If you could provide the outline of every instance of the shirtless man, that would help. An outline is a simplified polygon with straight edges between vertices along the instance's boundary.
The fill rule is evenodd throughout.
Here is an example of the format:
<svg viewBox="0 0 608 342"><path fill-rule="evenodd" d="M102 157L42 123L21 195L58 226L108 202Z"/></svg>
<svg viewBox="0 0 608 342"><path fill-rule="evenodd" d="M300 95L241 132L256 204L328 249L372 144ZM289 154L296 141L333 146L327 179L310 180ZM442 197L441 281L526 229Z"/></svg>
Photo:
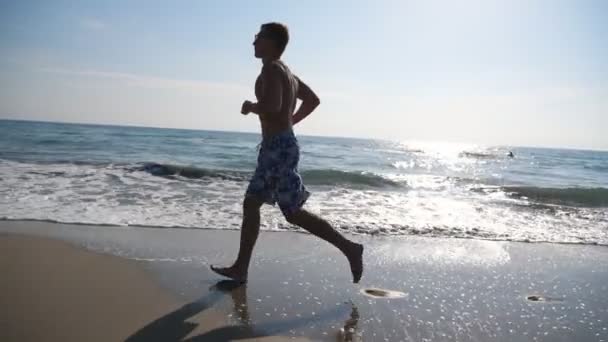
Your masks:
<svg viewBox="0 0 608 342"><path fill-rule="evenodd" d="M230 267L222 268L211 266L212 270L221 275L242 282L246 282L251 256L260 229L260 208L264 203L273 204L278 203L281 210L287 221L304 229L337 247L346 257L349 262L354 283L359 283L363 269L363 245L348 240L338 232L325 220L307 211L302 208L310 194L306 189L298 172L299 146L292 127L305 118L321 103L317 96L308 86L292 73L280 58L289 40L288 28L281 23L267 23L262 26L253 43L256 58L262 59L263 65L261 73L256 80L255 93L258 102L244 101L240 112L245 115L252 113L258 115L261 125L263 138L259 152L257 167L247 189L243 205L243 220L241 230L240 248L237 259ZM303 102L295 112L297 98Z"/></svg>

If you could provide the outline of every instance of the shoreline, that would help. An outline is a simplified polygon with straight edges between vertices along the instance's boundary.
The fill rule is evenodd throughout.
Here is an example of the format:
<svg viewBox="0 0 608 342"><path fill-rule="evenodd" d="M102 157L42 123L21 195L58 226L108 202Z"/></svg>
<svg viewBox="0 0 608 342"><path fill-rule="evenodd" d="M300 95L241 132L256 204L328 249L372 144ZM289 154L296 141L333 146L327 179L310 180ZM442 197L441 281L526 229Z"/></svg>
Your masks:
<svg viewBox="0 0 608 342"><path fill-rule="evenodd" d="M571 242L563 241L559 242L542 240L543 241L521 240L497 239L478 237L446 236L421 235L409 234L399 235L350 233L340 230L341 234L358 237L366 239L371 238L382 238L405 239L411 238L434 239L452 239L461 240L484 241L501 243L544 244L570 246L589 246L608 247L608 244L604 244L596 242ZM100 224L96 223L63 222L59 221L42 219L12 219L0 218L0 225L4 222L15 222L19 224L29 222L56 225L80 226L89 227L94 226L98 227L121 228L128 229L132 228L139 229L181 230L190 231L188 230L201 231L222 231L239 232L240 228L222 228L170 226L134 225ZM301 229L297 230L260 230L260 232L271 233L292 233L309 235L311 234Z"/></svg>
<svg viewBox="0 0 608 342"><path fill-rule="evenodd" d="M369 340L408 341L432 340L437 341L529 341L589 341L608 340L608 297L608 262L608 250L602 246L541 244L413 237L403 238L354 236L366 245L365 271L360 285L352 285L346 262L332 246L307 234L261 232L247 286L238 286L219 277L209 270L209 264L224 264L232 260L238 247L238 231L206 230L174 230L58 224L24 221L0 221L1 268L3 273L1 316L10 328L3 331L20 339L0 338L4 340L104 340L155 341L243 340L278 341L287 339L325 341Z"/></svg>

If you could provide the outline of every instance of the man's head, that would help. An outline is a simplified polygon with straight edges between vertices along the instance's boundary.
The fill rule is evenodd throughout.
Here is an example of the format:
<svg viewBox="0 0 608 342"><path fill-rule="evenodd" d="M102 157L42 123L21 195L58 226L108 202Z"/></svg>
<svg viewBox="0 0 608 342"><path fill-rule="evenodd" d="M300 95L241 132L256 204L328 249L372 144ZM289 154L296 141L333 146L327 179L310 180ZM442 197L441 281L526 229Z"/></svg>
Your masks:
<svg viewBox="0 0 608 342"><path fill-rule="evenodd" d="M259 58L277 58L281 56L285 49L289 40L289 34L288 29L284 24L273 22L261 25L260 32L256 35L253 43L256 57Z"/></svg>

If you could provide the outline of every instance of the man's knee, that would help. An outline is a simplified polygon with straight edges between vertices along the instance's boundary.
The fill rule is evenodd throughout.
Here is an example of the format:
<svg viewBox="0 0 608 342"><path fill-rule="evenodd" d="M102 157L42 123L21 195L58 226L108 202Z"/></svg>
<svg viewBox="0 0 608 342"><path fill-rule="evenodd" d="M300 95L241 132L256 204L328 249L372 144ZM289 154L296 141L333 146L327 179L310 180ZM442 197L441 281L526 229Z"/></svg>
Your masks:
<svg viewBox="0 0 608 342"><path fill-rule="evenodd" d="M304 214L304 210L297 210L297 211L290 213L284 215L287 222L291 224L298 225L298 226L302 225L303 218Z"/></svg>
<svg viewBox="0 0 608 342"><path fill-rule="evenodd" d="M243 203L243 208L244 212L249 212L259 210L262 205L263 205L263 201L253 196L246 196Z"/></svg>

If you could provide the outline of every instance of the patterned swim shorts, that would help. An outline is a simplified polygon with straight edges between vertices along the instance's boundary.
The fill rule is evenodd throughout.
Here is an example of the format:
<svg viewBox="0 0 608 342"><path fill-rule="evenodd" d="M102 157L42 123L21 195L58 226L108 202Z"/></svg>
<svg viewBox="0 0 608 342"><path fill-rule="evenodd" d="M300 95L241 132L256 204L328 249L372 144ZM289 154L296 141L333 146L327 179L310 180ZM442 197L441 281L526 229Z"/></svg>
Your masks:
<svg viewBox="0 0 608 342"><path fill-rule="evenodd" d="M287 216L296 212L302 207L310 195L306 189L298 172L298 165L300 154L299 144L292 130L288 130L263 140L260 147L257 167L246 191L246 196L253 196L271 205L278 203L283 215Z"/></svg>

